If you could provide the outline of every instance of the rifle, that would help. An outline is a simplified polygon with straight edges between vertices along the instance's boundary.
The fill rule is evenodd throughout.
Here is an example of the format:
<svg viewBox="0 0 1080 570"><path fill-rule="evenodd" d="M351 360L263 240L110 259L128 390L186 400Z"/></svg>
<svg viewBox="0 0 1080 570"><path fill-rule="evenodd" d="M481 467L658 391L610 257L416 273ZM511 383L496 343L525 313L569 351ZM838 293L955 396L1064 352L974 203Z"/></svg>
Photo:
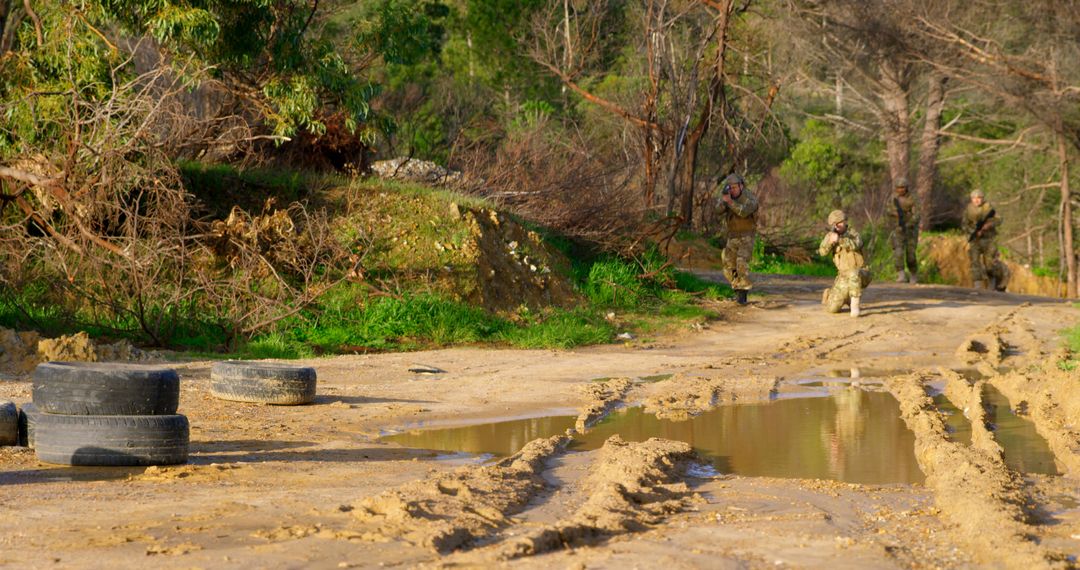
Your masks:
<svg viewBox="0 0 1080 570"><path fill-rule="evenodd" d="M905 222L903 212L900 204L898 198L894 197L893 202L897 212L899 229L903 231L905 227Z"/></svg>
<svg viewBox="0 0 1080 570"><path fill-rule="evenodd" d="M973 242L977 238L979 233L987 222L996 215L996 210L992 208L986 216L979 220L977 224L968 239L968 243Z"/></svg>

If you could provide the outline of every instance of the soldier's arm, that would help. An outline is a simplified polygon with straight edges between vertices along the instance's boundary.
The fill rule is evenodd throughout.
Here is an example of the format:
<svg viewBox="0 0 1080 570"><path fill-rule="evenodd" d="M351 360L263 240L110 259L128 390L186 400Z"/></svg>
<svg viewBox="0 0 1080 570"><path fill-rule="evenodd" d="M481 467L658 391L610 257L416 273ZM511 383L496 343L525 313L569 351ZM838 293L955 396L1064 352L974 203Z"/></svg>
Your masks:
<svg viewBox="0 0 1080 570"><path fill-rule="evenodd" d="M758 202L756 197L747 190L745 190L741 200L735 201L731 204L731 208L734 213L741 217L746 217L752 215L758 208Z"/></svg>
<svg viewBox="0 0 1080 570"><path fill-rule="evenodd" d="M821 243L818 250L818 254L821 256L827 256L832 254L836 246L836 242L832 242L828 239L830 234L826 234Z"/></svg>

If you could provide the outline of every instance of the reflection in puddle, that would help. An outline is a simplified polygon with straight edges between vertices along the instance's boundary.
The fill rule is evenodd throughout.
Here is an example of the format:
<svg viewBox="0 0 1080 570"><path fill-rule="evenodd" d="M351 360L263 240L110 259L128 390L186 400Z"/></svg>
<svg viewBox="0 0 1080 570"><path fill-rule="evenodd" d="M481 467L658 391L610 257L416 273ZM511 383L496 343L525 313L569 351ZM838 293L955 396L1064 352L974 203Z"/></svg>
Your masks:
<svg viewBox="0 0 1080 570"><path fill-rule="evenodd" d="M1021 472L1054 475L1059 474L1053 455L1046 440L1037 432L1033 422L1014 413L1011 408L1007 399L995 388L988 384L983 389L983 397L988 405L987 419L994 427L994 438L1003 447L1005 463L1011 468Z"/></svg>
<svg viewBox="0 0 1080 570"><path fill-rule="evenodd" d="M587 450L599 448L609 436L618 434L627 441L643 441L653 436L688 442L720 472L749 476L831 479L859 483L912 483L924 481L913 454L914 437L900 419L897 402L889 394L842 389L829 397L785 399L764 403L723 406L689 420L680 422L659 419L636 408L626 409L612 415L583 436L576 436L570 449ZM574 425L574 416L561 416L447 429L409 432L381 438L409 447L501 455L512 454L532 439L563 433Z"/></svg>

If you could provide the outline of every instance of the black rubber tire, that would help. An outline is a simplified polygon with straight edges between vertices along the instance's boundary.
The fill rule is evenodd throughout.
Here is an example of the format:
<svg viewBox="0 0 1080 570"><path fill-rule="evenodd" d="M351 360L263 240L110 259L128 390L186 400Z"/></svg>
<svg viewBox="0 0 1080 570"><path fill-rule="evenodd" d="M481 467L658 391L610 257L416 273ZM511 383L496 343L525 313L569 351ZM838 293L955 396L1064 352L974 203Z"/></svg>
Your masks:
<svg viewBox="0 0 1080 570"><path fill-rule="evenodd" d="M85 415L174 415L178 407L180 379L175 370L166 367L115 363L49 362L38 365L33 374L32 398L39 411L50 414Z"/></svg>
<svg viewBox="0 0 1080 570"><path fill-rule="evenodd" d="M315 368L263 362L239 361L224 361L213 364L211 375L211 393L217 398L234 401L278 405L296 405L309 404L315 400L317 378Z"/></svg>
<svg viewBox="0 0 1080 570"><path fill-rule="evenodd" d="M22 406L19 411L19 440L18 445L34 449L34 441L37 418L40 413L33 403L27 403Z"/></svg>
<svg viewBox="0 0 1080 570"><path fill-rule="evenodd" d="M0 446L14 446L18 444L19 434L18 424L19 416L18 409L14 403L9 401L0 401Z"/></svg>
<svg viewBox="0 0 1080 570"><path fill-rule="evenodd" d="M34 435L35 451L39 460L48 463L78 466L129 466L182 464L187 462L190 430L187 418L181 415L129 416L103 415L74 415L37 413Z"/></svg>

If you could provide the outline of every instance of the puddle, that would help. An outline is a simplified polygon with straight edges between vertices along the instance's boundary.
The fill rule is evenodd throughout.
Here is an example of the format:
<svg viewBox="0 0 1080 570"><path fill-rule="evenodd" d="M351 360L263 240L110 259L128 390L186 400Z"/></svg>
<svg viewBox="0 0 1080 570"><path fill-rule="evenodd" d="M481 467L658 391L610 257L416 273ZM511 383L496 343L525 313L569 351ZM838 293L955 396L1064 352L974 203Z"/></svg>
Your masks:
<svg viewBox="0 0 1080 570"><path fill-rule="evenodd" d="M640 381L644 383L654 383L670 379L675 375L668 373L666 374L658 374L640 377Z"/></svg>
<svg viewBox="0 0 1080 570"><path fill-rule="evenodd" d="M972 427L970 422L963 412L952 404L944 395L940 393L931 397L938 410L945 414L945 418L946 428L949 432L951 440L966 445L970 445L972 440Z"/></svg>
<svg viewBox="0 0 1080 570"><path fill-rule="evenodd" d="M830 479L856 483L918 483L925 480L914 457L914 437L899 417L899 407L890 394L849 389L838 391L826 397L780 399L769 402L722 406L684 422L661 420L634 407L614 413L583 436L577 436L570 449L585 450L597 449L614 433L629 441L644 441L653 436L688 442L719 472L748 476ZM409 447L499 455L511 455L532 439L559 434L574 426L574 416L556 416L456 428L405 432L380 439Z"/></svg>
<svg viewBox="0 0 1080 570"><path fill-rule="evenodd" d="M1032 420L1016 415L1005 396L988 383L983 389L983 397L988 405L987 419L994 427L994 438L1002 446L1005 463L1011 468L1022 473L1033 473L1049 475L1060 475L1054 457L1046 441L1037 431Z"/></svg>
<svg viewBox="0 0 1080 570"><path fill-rule="evenodd" d="M406 447L453 452L464 452L474 454L490 454L496 456L507 456L517 452L527 443L535 439L562 434L576 426L576 415L560 415L535 418L521 419L466 426L435 429L415 430L379 437L380 442L395 442Z"/></svg>

